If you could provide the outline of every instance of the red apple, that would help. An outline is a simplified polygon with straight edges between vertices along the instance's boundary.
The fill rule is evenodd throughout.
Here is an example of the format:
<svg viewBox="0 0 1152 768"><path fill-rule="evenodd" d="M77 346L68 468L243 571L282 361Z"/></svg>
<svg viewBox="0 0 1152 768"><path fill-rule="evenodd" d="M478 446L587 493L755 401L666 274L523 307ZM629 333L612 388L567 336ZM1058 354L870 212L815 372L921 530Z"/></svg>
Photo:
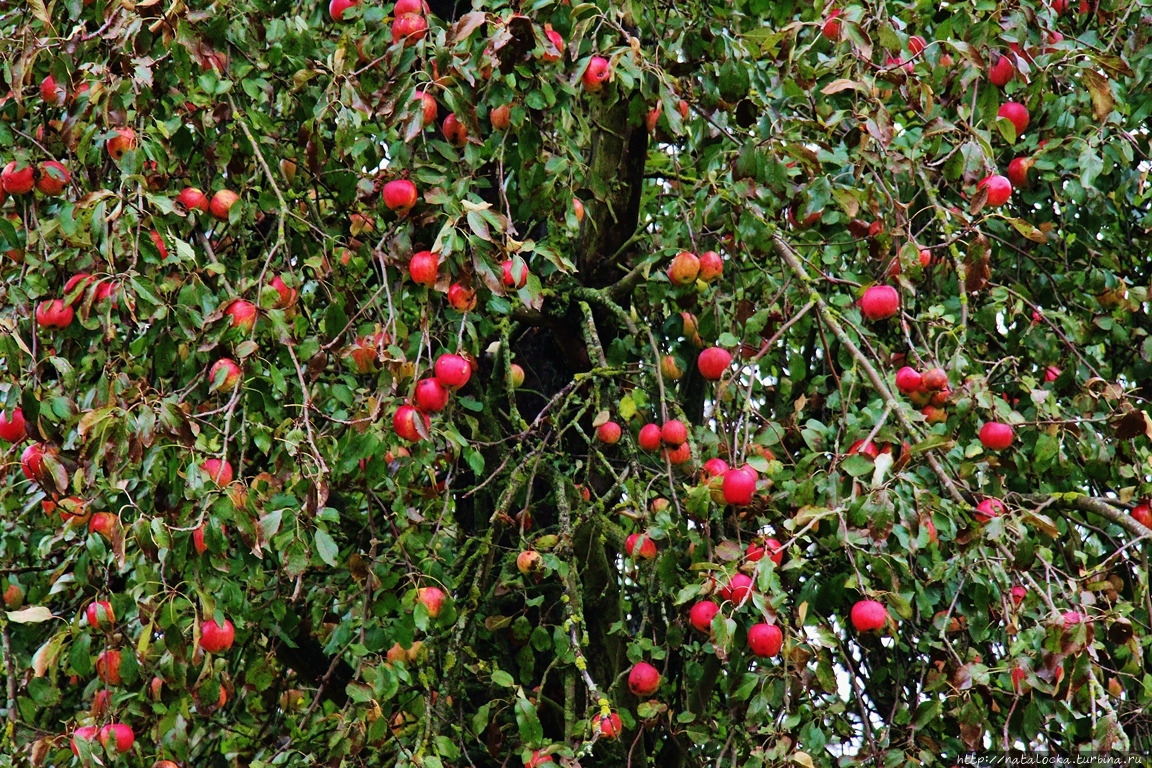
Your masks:
<svg viewBox="0 0 1152 768"><path fill-rule="evenodd" d="M647 534L633 533L626 538L625 545L625 549L628 556L638 560L651 560L655 558L657 553L657 548L656 544Z"/></svg>
<svg viewBox="0 0 1152 768"><path fill-rule="evenodd" d="M358 5L358 0L330 0L329 7L330 18L336 22L342 22L344 19L344 12L350 8Z"/></svg>
<svg viewBox="0 0 1152 768"><path fill-rule="evenodd" d="M918 35L914 35L909 38L907 46L909 51L913 56L917 56L925 50L927 46L926 40L922 37Z"/></svg>
<svg viewBox="0 0 1152 768"><path fill-rule="evenodd" d="M997 422L987 422L980 428L979 439L985 449L997 451L1004 450L1011 446L1014 438L1014 429L1009 425Z"/></svg>
<svg viewBox="0 0 1152 768"><path fill-rule="evenodd" d="M26 194L32 191L35 185L35 173L32 165L25 165L19 168L17 161L13 160L6 165L0 175L0 185L5 193L19 195Z"/></svg>
<svg viewBox="0 0 1152 768"><path fill-rule="evenodd" d="M427 4L424 0L397 0L392 11L394 16L400 16L406 14L427 14L429 11Z"/></svg>
<svg viewBox="0 0 1152 768"><path fill-rule="evenodd" d="M924 373L922 379L924 389L928 391L939 391L948 387L948 377L946 372L940 368L933 368Z"/></svg>
<svg viewBox="0 0 1152 768"><path fill-rule="evenodd" d="M1034 163L1031 157L1017 157L1010 162L1007 171L1008 178L1014 188L1019 189L1027 188L1029 185L1028 175Z"/></svg>
<svg viewBox="0 0 1152 768"><path fill-rule="evenodd" d="M386 183L383 188L382 195L384 204L391 210L405 213L411 210L417 202L418 192L415 184L407 179L396 179Z"/></svg>
<svg viewBox="0 0 1152 768"><path fill-rule="evenodd" d="M47 328L66 328L71 324L74 318L74 309L62 300L45 300L39 304L34 312L35 320L40 327Z"/></svg>
<svg viewBox="0 0 1152 768"><path fill-rule="evenodd" d="M841 22L837 19L841 14L841 10L831 10L828 14L821 29L822 36L831 41L835 42L839 39L841 31Z"/></svg>
<svg viewBox="0 0 1152 768"><path fill-rule="evenodd" d="M849 455L854 454L862 454L874 459L880 455L880 450L878 446L871 441L865 442L865 439L859 439L852 444L847 452Z"/></svg>
<svg viewBox="0 0 1152 768"><path fill-rule="evenodd" d="M596 428L596 436L599 441L608 445L615 445L620 439L622 435L622 430L619 424L612 421L608 421Z"/></svg>
<svg viewBox="0 0 1152 768"><path fill-rule="evenodd" d="M417 442L423 439L423 435L428 433L430 429L430 419L427 414L423 414L411 405L403 405L395 413L393 419L393 429L399 437L410 442ZM420 430L419 421L423 419L423 434Z"/></svg>
<svg viewBox="0 0 1152 768"><path fill-rule="evenodd" d="M594 719L596 727L602 739L611 740L617 739L622 732L622 722L618 714L612 712L607 715L599 714Z"/></svg>
<svg viewBox="0 0 1152 768"><path fill-rule="evenodd" d="M766 553L771 561L778 566L783 562L784 552L782 544L776 538L766 538L762 544L754 542L750 543L746 549L745 558L750 562L756 562L762 559Z"/></svg>
<svg viewBox="0 0 1152 768"><path fill-rule="evenodd" d="M121 661L121 653L117 650L109 650L100 653L95 662L95 670L98 678L109 685L117 685L121 683L120 667Z"/></svg>
<svg viewBox="0 0 1152 768"><path fill-rule="evenodd" d="M273 306L274 309L286 309L290 307L295 303L297 296L297 291L289 287L278 274L269 282L269 286L275 290L277 294L277 298Z"/></svg>
<svg viewBox="0 0 1152 768"><path fill-rule="evenodd" d="M511 124L511 105L505 104L493 108L489 113L489 118L493 128L499 131L507 130Z"/></svg>
<svg viewBox="0 0 1152 768"><path fill-rule="evenodd" d="M585 90L591 93L595 93L600 91L605 83L609 80L611 73L610 65L608 60L599 56L594 56L590 59L581 79Z"/></svg>
<svg viewBox="0 0 1152 768"><path fill-rule="evenodd" d="M252 330L256 322L257 316L257 307L247 300L235 299L228 304L223 313L230 318L230 326L246 333Z"/></svg>
<svg viewBox="0 0 1152 768"><path fill-rule="evenodd" d="M34 443L26 447L22 453L21 458L21 471L28 480L35 482L37 477L43 471L43 458L49 452L44 444Z"/></svg>
<svg viewBox="0 0 1152 768"><path fill-rule="evenodd" d="M540 554L533 550L523 550L517 557L516 563L518 571L524 575L529 575L535 573L542 567Z"/></svg>
<svg viewBox="0 0 1152 768"><path fill-rule="evenodd" d="M998 111L997 116L1009 120L1014 126L1017 137L1023 134L1029 123L1029 115L1028 111L1024 105L1017 102L1008 101L1002 104Z"/></svg>
<svg viewBox="0 0 1152 768"><path fill-rule="evenodd" d="M689 285L695 283L700 271L700 260L695 254L688 252L681 252L674 257L668 269L669 280L676 285Z"/></svg>
<svg viewBox="0 0 1152 768"><path fill-rule="evenodd" d="M711 347L701 351L698 357L697 364L698 369L704 379L711 381L718 381L731 364L732 356L728 351L720 347Z"/></svg>
<svg viewBox="0 0 1152 768"><path fill-rule="evenodd" d="M462 147L467 143L468 135L466 126L456 117L455 113L449 113L443 122L442 129L446 140L451 144L457 147Z"/></svg>
<svg viewBox="0 0 1152 768"><path fill-rule="evenodd" d="M238 386L241 376L240 366L233 360L226 358L222 358L212 365L209 372L209 381L216 391L231 392Z"/></svg>
<svg viewBox="0 0 1152 768"><path fill-rule="evenodd" d="M421 251L416 253L411 257L408 268L410 276L415 283L431 288L435 286L439 269L439 256L431 251Z"/></svg>
<svg viewBox="0 0 1152 768"><path fill-rule="evenodd" d="M228 651L232 646L235 636L235 630L231 621L226 618L221 626L213 619L209 619L201 623L201 634L199 642L200 647L206 652L215 654Z"/></svg>
<svg viewBox="0 0 1152 768"><path fill-rule="evenodd" d="M58 161L52 160L41 163L39 177L36 182L36 188L42 193L49 196L57 196L63 193L70 180L70 175L66 167Z"/></svg>
<svg viewBox="0 0 1152 768"><path fill-rule="evenodd" d="M149 233L150 238L156 247L162 260L167 258L168 252L164 241L160 234L157 230L151 230Z"/></svg>
<svg viewBox="0 0 1152 768"><path fill-rule="evenodd" d="M659 688L661 681L661 676L657 669L647 662L637 662L630 671L628 678L628 685L631 692L638 697L648 697L654 694Z"/></svg>
<svg viewBox="0 0 1152 768"><path fill-rule="evenodd" d="M1001 516L1006 512L1006 507L999 499L991 498L985 498L976 506L975 520L980 524L986 524L993 518Z"/></svg>
<svg viewBox="0 0 1152 768"><path fill-rule="evenodd" d="M449 286L447 295L448 301L450 306L457 311L463 313L474 310L477 302L475 291L474 291L459 283L454 283Z"/></svg>
<svg viewBox="0 0 1152 768"><path fill-rule="evenodd" d="M658 425L650 423L645 425L640 429L637 440L639 446L643 451L653 452L660 449L662 442L662 430Z"/></svg>
<svg viewBox="0 0 1152 768"><path fill-rule="evenodd" d="M113 133L107 140L105 146L110 157L117 162L123 157L125 153L136 148L137 144L137 138L135 132L130 128L115 128Z"/></svg>
<svg viewBox="0 0 1152 768"><path fill-rule="evenodd" d="M42 81L40 85L40 94L45 103L51 106L63 106L67 100L67 89L62 85L57 83L53 75L49 74Z"/></svg>
<svg viewBox="0 0 1152 768"><path fill-rule="evenodd" d="M1062 373L1061 369L1056 366L1048 366L1045 371L1044 382L1049 383L1056 381Z"/></svg>
<svg viewBox="0 0 1152 768"><path fill-rule="evenodd" d="M85 610L85 615L89 624L93 629L104 630L111 629L115 622L115 617L111 603L107 601L94 601L87 606Z"/></svg>
<svg viewBox="0 0 1152 768"><path fill-rule="evenodd" d="M871 600L861 600L853 605L850 615L851 622L857 631L864 632L875 630L884 626L888 619L888 614L884 605L877 601Z"/></svg>
<svg viewBox="0 0 1152 768"><path fill-rule="evenodd" d="M403 14L394 19L391 29L393 44L399 44L402 40L406 48L416 44L424 35L428 27L427 20L420 14Z"/></svg>
<svg viewBox="0 0 1152 768"><path fill-rule="evenodd" d="M541 55L541 60L547 63L559 61L563 55L565 47L565 42L562 36L552 28L550 24L545 24L545 36L547 40L545 47L545 52ZM553 52L549 49L549 45L556 50Z"/></svg>
<svg viewBox="0 0 1152 768"><path fill-rule="evenodd" d="M757 477L755 471L750 467L743 467L730 469L723 474L722 491L726 503L735 506L743 506L751 503L756 489Z"/></svg>
<svg viewBox="0 0 1152 768"><path fill-rule="evenodd" d="M906 366L897 371L895 382L899 391L905 394L909 394L920 389L923 383L923 378L921 374L913 368Z"/></svg>
<svg viewBox="0 0 1152 768"><path fill-rule="evenodd" d="M900 304L899 295L895 288L887 285L873 285L866 290L859 301L862 314L868 319L874 321L881 320L894 316L899 310Z"/></svg>
<svg viewBox="0 0 1152 768"><path fill-rule="evenodd" d="M711 633L711 624L714 617L719 612L720 608L716 603L708 600L695 603L690 611L689 620L692 626L700 632L707 633Z"/></svg>
<svg viewBox="0 0 1152 768"><path fill-rule="evenodd" d="M434 374L437 380L441 385L449 390L455 391L466 385L470 379L471 373L471 366L465 358L459 355L451 354L442 354L437 359L434 365Z"/></svg>
<svg viewBox="0 0 1152 768"><path fill-rule="evenodd" d="M424 605L429 615L434 618L440 614L446 595L440 588L432 586L419 588L417 595L418 601Z"/></svg>
<svg viewBox="0 0 1152 768"><path fill-rule="evenodd" d="M214 483L221 487L229 485L233 480L233 470L231 465L228 461L214 458L204 460L199 467Z"/></svg>
<svg viewBox="0 0 1152 768"><path fill-rule="evenodd" d="M686 442L688 435L687 427L680 420L671 420L663 424L661 431L661 437L663 442L670 446L678 446Z"/></svg>
<svg viewBox="0 0 1152 768"><path fill-rule="evenodd" d="M720 477L726 473L729 469L728 463L722 459L718 458L713 458L704 462L701 473L701 478L702 482L710 482L713 478Z"/></svg>
<svg viewBox="0 0 1152 768"><path fill-rule="evenodd" d="M1012 185L1008 178L1001 175L989 175L980 181L977 188L987 190L987 202L989 206L997 207L1002 205L1007 202L1011 195L1012 189Z"/></svg>
<svg viewBox="0 0 1152 768"><path fill-rule="evenodd" d="M1152 507L1147 500L1138 503L1129 513L1132 518L1146 527L1152 528Z"/></svg>
<svg viewBox="0 0 1152 768"><path fill-rule="evenodd" d="M198 555L202 555L206 553L208 549L205 537L206 533L207 523L204 523L194 530L192 536L194 548ZM221 523L220 530L222 536L226 536L226 528Z"/></svg>
<svg viewBox="0 0 1152 768"><path fill-rule="evenodd" d="M27 437L26 424L21 408L14 408L10 417L0 408L0 440L12 443L22 442Z"/></svg>
<svg viewBox="0 0 1152 768"><path fill-rule="evenodd" d="M753 581L750 577L742 573L736 573L720 591L720 595L724 600L734 602L737 606L741 606L751 597Z"/></svg>
<svg viewBox="0 0 1152 768"><path fill-rule="evenodd" d="M449 400L449 390L442 385L436 378L425 378L417 383L414 398L416 408L425 413L433 413L442 411L447 407Z"/></svg>
<svg viewBox="0 0 1152 768"><path fill-rule="evenodd" d="M525 380L525 373L523 369L520 365L514 363L510 365L510 376L513 389L517 389L522 386Z"/></svg>
<svg viewBox="0 0 1152 768"><path fill-rule="evenodd" d="M663 452L671 464L679 466L687 463L691 461L691 449L688 443L686 442L674 447L666 447Z"/></svg>
<svg viewBox="0 0 1152 768"><path fill-rule="evenodd" d="M1007 56L998 54L994 54L994 60L989 69L988 77L991 83L996 86L1002 88L1013 79L1016 70L1013 64Z"/></svg>
<svg viewBox="0 0 1152 768"><path fill-rule="evenodd" d="M707 283L711 282L722 275L723 271L723 259L716 251L707 251L699 256L699 279Z"/></svg>
<svg viewBox="0 0 1152 768"><path fill-rule="evenodd" d="M208 212L210 207L209 199L202 191L194 187L187 187L180 192L176 198L176 202L182 205L188 211L198 210L204 212Z"/></svg>
<svg viewBox="0 0 1152 768"><path fill-rule="evenodd" d="M230 211L239 199L239 194L231 190L223 189L216 192L212 197L209 203L209 211L214 218L223 221L227 221L230 215Z"/></svg>
<svg viewBox="0 0 1152 768"><path fill-rule="evenodd" d="M765 623L759 623L752 626L748 632L748 645L753 654L759 657L769 657L776 656L781 650L783 643L783 634L778 626Z"/></svg>
<svg viewBox="0 0 1152 768"><path fill-rule="evenodd" d="M83 726L76 729L70 742L71 749L74 755L79 757L80 753L76 742L79 740L85 742L94 742L98 740L99 728L93 724L89 726Z"/></svg>
<svg viewBox="0 0 1152 768"><path fill-rule="evenodd" d="M1019 605L1024 601L1029 591L1023 586L1018 585L1012 587L1010 591L1011 599L1015 605Z"/></svg>
<svg viewBox="0 0 1152 768"><path fill-rule="evenodd" d="M508 259L502 262L502 278L505 286L517 289L523 288L527 283L529 272L527 265L521 260Z"/></svg>

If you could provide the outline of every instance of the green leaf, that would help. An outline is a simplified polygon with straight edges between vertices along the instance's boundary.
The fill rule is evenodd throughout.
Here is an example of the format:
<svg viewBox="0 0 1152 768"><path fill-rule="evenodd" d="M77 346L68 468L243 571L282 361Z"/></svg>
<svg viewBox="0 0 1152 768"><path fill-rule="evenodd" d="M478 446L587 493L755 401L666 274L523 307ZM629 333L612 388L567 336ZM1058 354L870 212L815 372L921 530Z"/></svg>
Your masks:
<svg viewBox="0 0 1152 768"><path fill-rule="evenodd" d="M337 567L337 556L339 553L339 549L332 537L324 530L318 529L315 533L315 542L317 553L323 562L332 567Z"/></svg>

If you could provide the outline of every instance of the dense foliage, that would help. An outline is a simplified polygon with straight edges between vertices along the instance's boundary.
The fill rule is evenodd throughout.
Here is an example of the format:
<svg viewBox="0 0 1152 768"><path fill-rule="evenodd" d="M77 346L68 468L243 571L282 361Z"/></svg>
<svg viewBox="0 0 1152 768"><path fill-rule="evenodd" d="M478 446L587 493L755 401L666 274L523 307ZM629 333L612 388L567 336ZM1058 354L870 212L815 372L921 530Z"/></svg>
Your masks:
<svg viewBox="0 0 1152 768"><path fill-rule="evenodd" d="M0 61L11 91L0 104L0 360L2 713L0 765L265 766L741 765L930 764L987 749L1152 750L1152 599L1149 572L1152 478L1152 219L1147 125L1152 114L1152 18L1138 0L809 3L786 0L418 3L32 1L0 10Z"/></svg>

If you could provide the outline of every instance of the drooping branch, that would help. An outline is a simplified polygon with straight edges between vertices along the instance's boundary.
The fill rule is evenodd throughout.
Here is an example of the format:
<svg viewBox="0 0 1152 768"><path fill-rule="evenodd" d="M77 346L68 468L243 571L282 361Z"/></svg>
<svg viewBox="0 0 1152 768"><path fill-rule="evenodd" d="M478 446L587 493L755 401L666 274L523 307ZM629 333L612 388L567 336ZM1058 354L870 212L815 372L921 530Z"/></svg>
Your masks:
<svg viewBox="0 0 1152 768"><path fill-rule="evenodd" d="M1037 494L1023 497L1028 501L1036 504L1049 503L1054 508L1063 512L1072 511L1086 512L1100 516L1124 528L1139 540L1147 540L1152 544L1152 530L1138 521L1124 510L1116 506L1109 500L1073 492L1069 493Z"/></svg>

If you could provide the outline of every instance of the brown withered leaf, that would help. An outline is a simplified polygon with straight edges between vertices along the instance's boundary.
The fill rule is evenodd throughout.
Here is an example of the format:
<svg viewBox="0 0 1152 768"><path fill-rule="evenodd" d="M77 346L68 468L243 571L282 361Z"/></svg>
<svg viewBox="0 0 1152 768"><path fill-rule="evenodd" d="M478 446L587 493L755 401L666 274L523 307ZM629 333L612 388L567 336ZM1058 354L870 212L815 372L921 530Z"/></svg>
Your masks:
<svg viewBox="0 0 1152 768"><path fill-rule="evenodd" d="M990 249L988 240L982 235L978 235L969 246L965 259L966 275L965 288L968 293L975 293L985 288L991 278L990 257Z"/></svg>
<svg viewBox="0 0 1152 768"><path fill-rule="evenodd" d="M1144 410L1134 409L1116 419L1113 423L1117 438L1124 440L1130 440L1143 435L1152 437L1152 419Z"/></svg>

